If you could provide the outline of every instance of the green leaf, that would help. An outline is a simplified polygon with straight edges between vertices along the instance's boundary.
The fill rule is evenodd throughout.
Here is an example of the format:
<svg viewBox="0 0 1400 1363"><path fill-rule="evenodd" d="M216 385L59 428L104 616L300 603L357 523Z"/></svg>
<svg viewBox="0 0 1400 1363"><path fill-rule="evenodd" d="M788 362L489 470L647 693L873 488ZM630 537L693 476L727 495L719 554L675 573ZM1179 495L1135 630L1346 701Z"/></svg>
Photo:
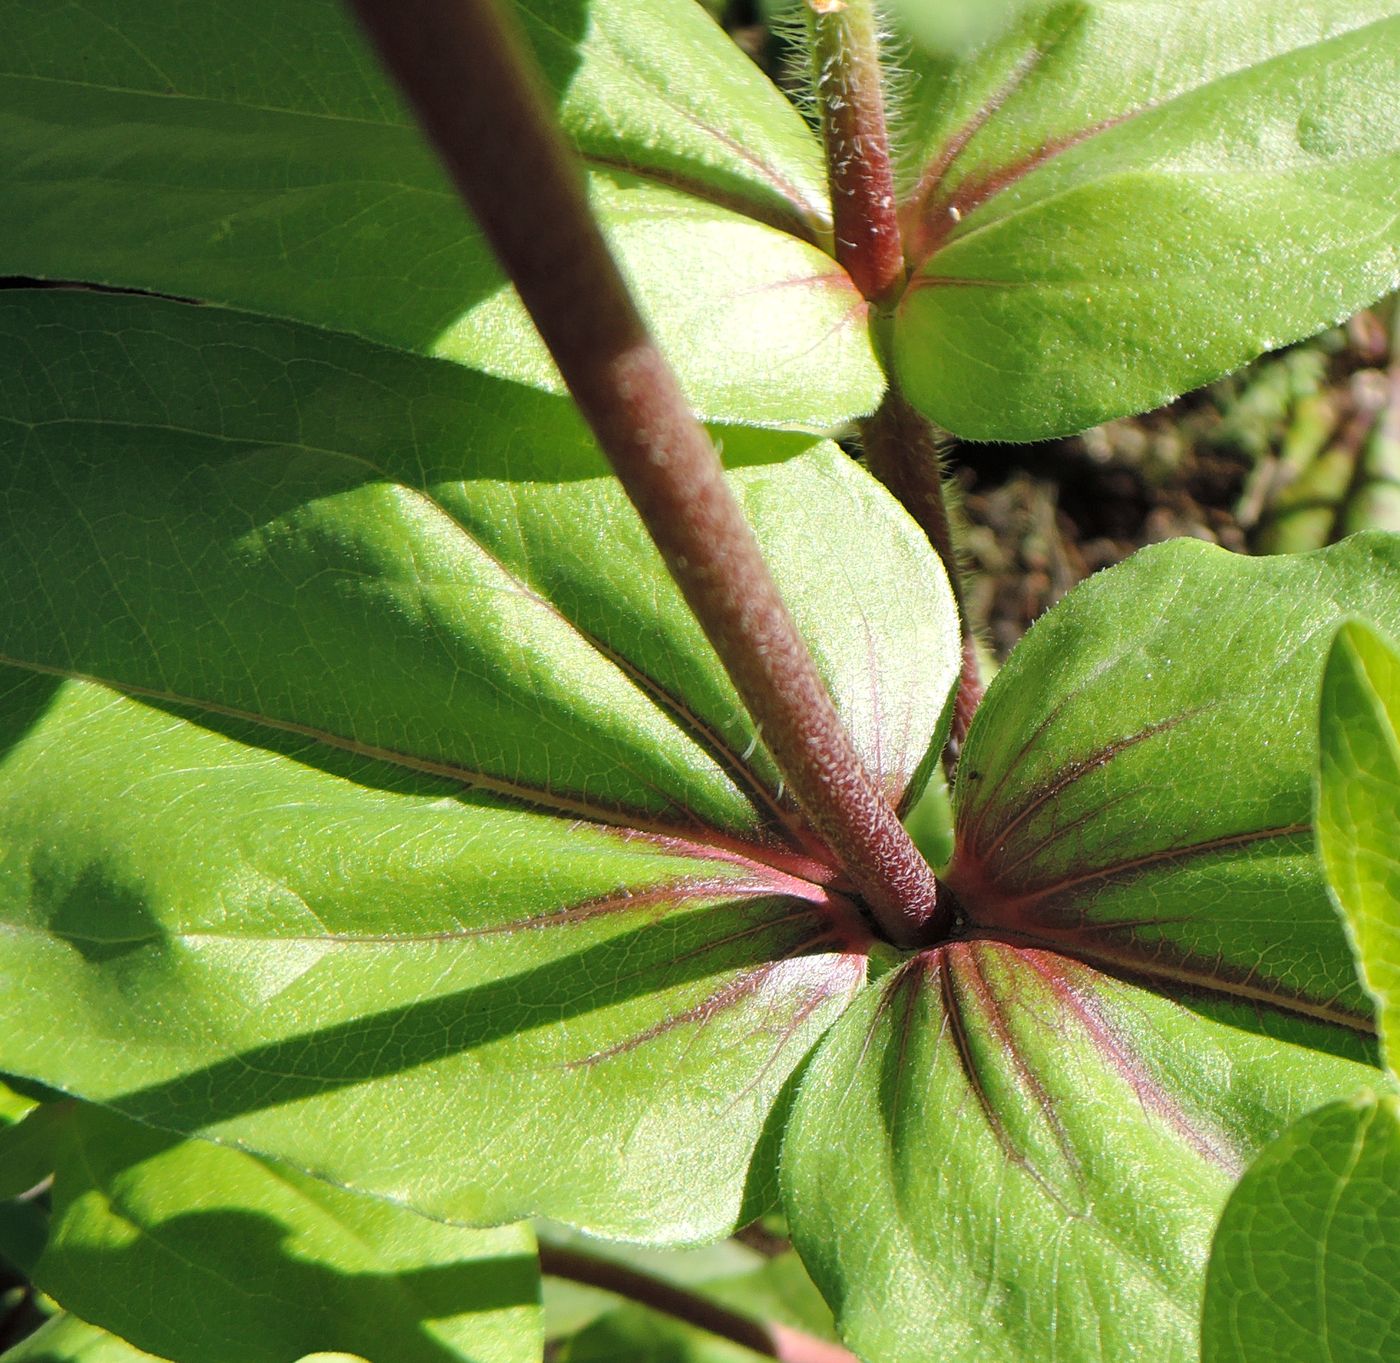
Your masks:
<svg viewBox="0 0 1400 1363"><path fill-rule="evenodd" d="M202 1363L282 1363L314 1352L337 1351L414 1363L513 1363L538 1357L542 1336L534 1239L524 1227L472 1231L430 1220L383 1201L361 1197L238 1151L150 1130L93 1107L65 1103L56 1158L52 1232L32 1279L65 1308L153 1354Z"/></svg>
<svg viewBox="0 0 1400 1363"><path fill-rule="evenodd" d="M1000 1363L1117 1363L1150 1338L1155 1361L1194 1360L1201 1275L1213 1225L1232 1183L1261 1144L1309 1107L1354 1090L1373 1070L1316 1050L1320 1026L1295 1024L1295 1044L1263 1035L1251 1006L1183 1003L1109 977L1065 955L981 938L923 952L858 999L823 1042L802 1083L784 1147L784 1191L795 1242L854 1350L881 1363L996 1359Z"/></svg>
<svg viewBox="0 0 1400 1363"><path fill-rule="evenodd" d="M36 1101L21 1094L0 1081L0 1134L6 1128L15 1124L36 1105Z"/></svg>
<svg viewBox="0 0 1400 1363"><path fill-rule="evenodd" d="M5 273L100 282L219 302L325 326L556 389L560 382L521 307L338 0L187 4L162 0L136 7L113 0L78 9L6 0L0 7L6 42L0 57L0 267ZM545 69L566 131L585 157L597 209L648 316L698 410L708 418L823 430L874 407L885 382L868 341L865 303L822 247L828 216L820 148L793 108L690 0L531 0L520 14Z"/></svg>
<svg viewBox="0 0 1400 1363"><path fill-rule="evenodd" d="M566 402L452 367L269 321L152 300L48 292L0 297L0 407L8 411L0 504L0 697L0 1065L160 1127L234 1141L350 1187L481 1225L538 1213L632 1239L693 1241L723 1233L770 1198L775 1110L793 1068L864 980L867 933L848 902L830 890L831 858L804 834L742 707L636 517ZM891 498L833 445L737 431L724 436L732 484L864 758L897 801L924 764L958 666L957 618L937 558Z"/></svg>
<svg viewBox="0 0 1400 1363"><path fill-rule="evenodd" d="M1063 433L1151 406L1342 318L1400 281L1400 107L1388 96L1400 75L1400 7L1395 0L1258 0L1244 17L1237 4L1214 0L1169 5L1130 0L1045 1L961 68L931 62L915 95L903 213L916 272L893 326L893 363L908 394L930 416L963 436L1022 440Z"/></svg>
<svg viewBox="0 0 1400 1363"><path fill-rule="evenodd" d="M1080 955L1098 965L1145 975L1166 987L1204 987L1353 1027L1370 1028L1372 1013L1312 851L1312 785L1317 756L1315 721L1326 653L1338 625L1350 614L1365 614L1390 629L1400 628L1400 536L1371 532L1319 553L1250 559L1190 540L1153 547L1083 585L1034 627L991 686L967 741L954 795L957 847L947 878L968 915L982 927Z"/></svg>
<svg viewBox="0 0 1400 1363"><path fill-rule="evenodd" d="M25 1340L3 1355L3 1363L162 1363L151 1355L144 1353L114 1336L67 1313L53 1317Z"/></svg>
<svg viewBox="0 0 1400 1363"><path fill-rule="evenodd" d="M1204 1363L1384 1363L1400 1350L1400 1098L1367 1094L1330 1105L1300 1121L1257 1160L1231 1196L1217 1232L1206 1287L1202 1356Z"/></svg>
<svg viewBox="0 0 1400 1363"><path fill-rule="evenodd" d="M954 796L956 849L945 879L961 913L960 939L917 955L856 1002L823 1042L804 1077L784 1146L784 1196L796 1243L856 1351L886 1363L936 1358L1117 1363L1150 1337L1156 1359L1195 1358L1202 1275L1212 1230L1232 1184L1259 1151L1302 1113L1371 1081L1370 1010L1312 852L1310 822L1316 708L1327 647L1340 621L1360 611L1400 624L1400 537L1374 534L1299 558L1244 559L1190 540L1150 549L1081 586L1034 627L990 686L961 756Z"/></svg>
<svg viewBox="0 0 1400 1363"><path fill-rule="evenodd" d="M1400 653L1362 623L1343 625L1331 652L1323 684L1320 735L1321 761L1317 798L1318 843L1327 876L1353 943L1361 976L1378 1007L1382 1037L1392 1072L1400 1067L1400 843Z"/></svg>

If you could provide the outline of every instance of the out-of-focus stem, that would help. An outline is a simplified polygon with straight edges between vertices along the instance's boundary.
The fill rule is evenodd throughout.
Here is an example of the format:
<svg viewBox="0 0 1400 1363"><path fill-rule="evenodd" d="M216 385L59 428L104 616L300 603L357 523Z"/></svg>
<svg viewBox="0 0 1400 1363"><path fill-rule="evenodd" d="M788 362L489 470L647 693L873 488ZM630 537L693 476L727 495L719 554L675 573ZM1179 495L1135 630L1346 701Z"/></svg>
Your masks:
<svg viewBox="0 0 1400 1363"><path fill-rule="evenodd" d="M932 424L910 405L893 383L876 413L862 423L862 437L867 466L888 487L923 530L945 567L963 625L962 663L950 735L954 751L960 748L984 690L975 642L968 629L963 586L954 543L936 435Z"/></svg>
<svg viewBox="0 0 1400 1363"><path fill-rule="evenodd" d="M756 1321L670 1283L608 1259L556 1247L540 1245L541 1272L617 1294L743 1346L760 1355L784 1363L858 1363L854 1356L842 1347L779 1324Z"/></svg>

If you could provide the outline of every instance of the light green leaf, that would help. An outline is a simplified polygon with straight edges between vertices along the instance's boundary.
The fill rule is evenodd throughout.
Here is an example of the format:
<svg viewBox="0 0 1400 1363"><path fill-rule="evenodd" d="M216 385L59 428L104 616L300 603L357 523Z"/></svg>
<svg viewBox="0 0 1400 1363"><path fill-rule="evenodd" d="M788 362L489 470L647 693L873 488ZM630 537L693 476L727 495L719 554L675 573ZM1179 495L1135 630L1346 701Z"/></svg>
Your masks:
<svg viewBox="0 0 1400 1363"><path fill-rule="evenodd" d="M1031 631L990 686L961 756L954 796L956 850L945 877L961 916L955 940L914 957L855 1003L823 1042L803 1079L784 1147L784 1194L796 1244L858 1353L884 1363L995 1358L1004 1363L1116 1363L1151 1338L1154 1360L1196 1358L1201 1284L1212 1230L1233 1182L1267 1143L1305 1112L1371 1081L1370 1011L1312 853L1310 819L1316 707L1327 648L1339 622L1357 611L1400 623L1400 537L1370 534L1319 554L1254 561L1188 541L1147 550L1078 588Z"/></svg>
<svg viewBox="0 0 1400 1363"><path fill-rule="evenodd" d="M1306 1108L1354 1089L1372 1070L1311 1048L1326 1041L1317 1025L1293 1024L1294 1045L1263 1034L1250 1006L1177 1002L1107 976L1067 956L983 938L926 951L861 997L825 1039L803 1081L784 1147L785 1198L796 1245L834 1309L848 1345L878 1362L1118 1363L1151 1338L1154 1361L1184 1363L1195 1358L1200 1282L1213 1226L1234 1179L1257 1149Z"/></svg>
<svg viewBox="0 0 1400 1363"><path fill-rule="evenodd" d="M1374 631L1355 622L1342 627L1330 655L1323 685L1320 734L1321 761L1317 800L1318 843L1327 875L1353 944L1360 974L1378 1008L1382 1038L1392 1072L1400 1067L1400 927L1400 654Z"/></svg>
<svg viewBox="0 0 1400 1363"><path fill-rule="evenodd" d="M1400 1350L1400 1098L1367 1094L1331 1105L1299 1121L1255 1162L1229 1200L1215 1239L1207 1281L1202 1358L1207 1363L1388 1363Z"/></svg>
<svg viewBox="0 0 1400 1363"><path fill-rule="evenodd" d="M241 1152L150 1130L90 1106L65 1103L54 1154L56 1165L52 1233L32 1276L36 1284L65 1308L151 1353L199 1363L281 1363L326 1350L413 1363L521 1363L539 1356L542 1334L534 1240L525 1227L471 1231L427 1219L384 1201L357 1196L293 1171L274 1167Z"/></svg>
<svg viewBox="0 0 1400 1363"><path fill-rule="evenodd" d="M0 1081L0 1131L16 1123L30 1110L36 1105L35 1101L19 1093Z"/></svg>
<svg viewBox="0 0 1400 1363"><path fill-rule="evenodd" d="M338 0L186 5L174 0L75 7L6 0L0 7L6 42L0 54L0 267L7 273L129 286L228 304L329 327L557 389L558 377L489 252ZM865 303L822 247L828 215L820 150L796 111L690 0L530 0L520 14L548 75L565 129L586 158L596 206L647 313L698 411L712 419L823 429L873 408L884 385L867 336Z"/></svg>
<svg viewBox="0 0 1400 1363"><path fill-rule="evenodd" d="M1400 6L1393 0L1259 0L1247 9L1219 0L1166 4L1151 0L1046 1L961 68L931 63L914 97L903 213L916 273L894 322L894 363L907 392L932 418L971 438L1034 439L1153 406L1275 347L1333 323L1400 282L1400 104L1390 97L1400 76Z"/></svg>
<svg viewBox="0 0 1400 1363"><path fill-rule="evenodd" d="M53 1317L25 1340L1 1356L3 1363L163 1363L116 1337L67 1313Z"/></svg>
<svg viewBox="0 0 1400 1363"><path fill-rule="evenodd" d="M771 1196L771 1123L789 1074L864 979L867 932L847 901L828 890L832 860L802 832L742 707L635 516L566 402L456 368L289 326L175 303L54 292L0 297L0 382L7 422L0 503L0 630L6 743L0 765L0 1065L161 1127L234 1141L342 1184L457 1219L494 1224L535 1212L632 1239L686 1241L720 1234ZM958 665L957 621L938 560L889 496L832 445L730 432L731 480L863 756L898 801L925 760Z"/></svg>
<svg viewBox="0 0 1400 1363"><path fill-rule="evenodd" d="M1374 532L1314 554L1251 559L1185 539L1149 549L1084 584L1035 626L992 684L965 746L954 795L957 847L947 878L971 920L988 929L1076 954L1104 968L1142 974L1168 987L1202 987L1367 1029L1372 1015L1313 853L1311 827L1316 715L1325 657L1336 627L1350 614L1367 614L1390 629L1400 627L1400 537Z"/></svg>

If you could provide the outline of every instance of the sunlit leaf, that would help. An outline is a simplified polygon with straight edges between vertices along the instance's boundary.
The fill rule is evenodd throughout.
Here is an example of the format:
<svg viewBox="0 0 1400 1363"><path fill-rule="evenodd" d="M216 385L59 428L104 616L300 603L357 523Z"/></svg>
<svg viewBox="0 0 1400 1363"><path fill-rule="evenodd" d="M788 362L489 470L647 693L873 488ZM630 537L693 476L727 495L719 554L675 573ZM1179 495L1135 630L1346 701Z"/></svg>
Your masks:
<svg viewBox="0 0 1400 1363"><path fill-rule="evenodd" d="M894 363L909 396L934 419L967 437L1023 440L1062 433L1157 405L1268 350L1339 320L1400 282L1400 104L1392 96L1400 75L1400 6L1393 0L1199 0L1040 0L1000 39L963 63L932 62L912 88L903 215L916 272L894 323Z"/></svg>
<svg viewBox="0 0 1400 1363"><path fill-rule="evenodd" d="M1010 1363L1116 1363L1151 1338L1154 1359L1187 1361L1197 1357L1199 1305L1210 1236L1233 1183L1266 1144L1307 1111L1374 1081L1371 1014L1313 854L1310 824L1317 702L1329 640L1350 612L1400 624L1400 538L1372 534L1316 555L1251 561L1190 541L1148 550L1078 588L1031 631L990 686L962 752L954 797L956 848L945 877L961 912L955 940L917 954L854 1004L821 1045L803 1080L784 1148L785 1201L797 1244L856 1352L884 1363L995 1358Z"/></svg>
<svg viewBox="0 0 1400 1363"><path fill-rule="evenodd" d="M1327 874L1354 944L1361 977L1378 1005L1382 1037L1392 1071L1396 1070L1400 1044L1400 654L1373 630L1354 622L1342 627L1330 658L1323 689L1320 736L1321 758L1317 816L1319 846Z"/></svg>
<svg viewBox="0 0 1400 1363"><path fill-rule="evenodd" d="M1328 1106L1301 1120L1259 1158L1231 1197L1217 1233L1207 1282L1202 1358L1207 1363L1387 1363L1400 1350L1400 1098L1367 1094Z"/></svg>
<svg viewBox="0 0 1400 1363"><path fill-rule="evenodd" d="M533 1238L525 1228L469 1230L432 1221L384 1201L355 1195L232 1149L152 1131L90 1106L64 1102L48 1123L55 1174L53 1223L47 1246L32 1272L35 1283L67 1309L153 1354L200 1363L277 1363L331 1350L408 1363L524 1363L538 1357L541 1340L538 1273Z"/></svg>
<svg viewBox="0 0 1400 1363"><path fill-rule="evenodd" d="M339 0L126 3L112 0L81 8L6 0L0 7L0 272L138 287L314 323L557 389L559 381L522 309ZM568 134L584 156L597 209L645 310L698 410L710 418L822 430L874 407L884 382L869 343L864 302L821 245L830 231L820 147L794 108L690 0L529 0L518 7Z"/></svg>

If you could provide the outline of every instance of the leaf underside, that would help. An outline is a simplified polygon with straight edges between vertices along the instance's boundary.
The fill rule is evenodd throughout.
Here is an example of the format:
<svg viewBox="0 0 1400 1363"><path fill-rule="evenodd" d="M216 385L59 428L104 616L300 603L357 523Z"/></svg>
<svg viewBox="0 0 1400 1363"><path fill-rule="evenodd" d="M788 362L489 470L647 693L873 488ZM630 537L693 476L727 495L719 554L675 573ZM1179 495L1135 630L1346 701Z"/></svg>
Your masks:
<svg viewBox="0 0 1400 1363"><path fill-rule="evenodd" d="M1232 1184L1261 1148L1304 1112L1375 1080L1370 1011L1312 853L1310 823L1313 722L1327 647L1339 621L1360 612L1393 626L1400 617L1400 540L1376 534L1312 556L1248 561L1191 541L1151 549L1080 587L1033 629L991 686L963 749L954 796L957 847L944 879L960 902L960 939L917 955L862 996L831 1030L804 1077L784 1151L785 1199L796 1242L857 1352L880 1359L1120 1360L1148 1337L1158 1358L1195 1358L1202 1276L1212 1230Z"/></svg>
<svg viewBox="0 0 1400 1363"><path fill-rule="evenodd" d="M240 1152L151 1130L92 1107L63 1099L26 1119L44 1127L53 1163L52 1220L46 1247L30 1275L35 1285L82 1319L96 1321L125 1341L159 1357L208 1363L280 1363L314 1353L335 1352L416 1363L525 1363L539 1357L542 1340L538 1268L533 1238L525 1227L472 1231L430 1220L383 1201L361 1197Z"/></svg>
<svg viewBox="0 0 1400 1363"><path fill-rule="evenodd" d="M95 282L217 302L348 332L558 391L562 383L517 299L339 0L303 0L293 10L273 0L214 0L193 8L174 0L67 7L0 2L0 160L7 166L0 208L0 272ZM567 133L583 156L595 206L641 304L698 412L708 419L823 430L874 408L885 384L869 340L864 302L824 248L830 217L819 145L796 111L697 5L666 0L531 0L517 8Z"/></svg>
<svg viewBox="0 0 1400 1363"><path fill-rule="evenodd" d="M1048 0L1030 5L1006 34L962 64L914 57L901 211L915 274L893 324L894 365L909 396L935 420L967 438L1025 440L1065 433L1158 405L1271 349L1338 321L1400 283L1400 6L1393 0L1259 0L1244 14L1228 0L1159 3L1155 0Z"/></svg>
<svg viewBox="0 0 1400 1363"><path fill-rule="evenodd" d="M228 306L54 292L0 295L0 1065L144 1122L151 1163L258 1160L159 1130L242 1147L347 1191L480 1225L541 1212L604 1234L671 1243L721 1235L771 1201L779 1142L793 1234L850 1342L872 1360L1120 1361L1152 1339L1155 1359L1192 1359L1209 1231L1238 1173L1297 1116L1373 1081L1370 1010L1313 858L1310 796L1321 660L1340 619L1357 613L1400 633L1400 549L1377 536L1314 557L1249 563L1193 545L1153 550L1080 589L1035 629L992 687L967 742L955 792L957 934L866 985L876 943L796 812L742 706L567 401L529 323L338 4L242 4L46 7L9 0L0 63L0 266L10 273L140 288ZM917 270L893 321L892 360L913 400L959 434L1024 439L1147 406L1367 302L1397 280L1396 2L1267 1L1247 25L1223 2L1034 4L1003 40L913 96L903 206ZM918 795L958 666L958 625L941 567L895 504L832 444L758 428L826 429L871 410L884 388L863 303L832 259L819 146L800 118L690 3L533 0L518 6L605 226L699 414L715 422L731 480L864 760L897 806ZM44 1328L64 1357L125 1361L125 1347L69 1317Z"/></svg>
<svg viewBox="0 0 1400 1363"><path fill-rule="evenodd" d="M0 1065L161 1127L246 1145L347 1186L469 1222L496 1223L536 1212L637 1239L686 1241L721 1233L772 1195L770 1122L791 1071L864 980L869 934L796 814L738 699L635 516L567 402L517 385L280 323L155 300L48 291L0 297L5 466L0 556L4 750L0 750ZM958 662L957 618L937 559L889 497L832 445L736 430L725 442L732 482L866 763L899 803L933 745Z"/></svg>

